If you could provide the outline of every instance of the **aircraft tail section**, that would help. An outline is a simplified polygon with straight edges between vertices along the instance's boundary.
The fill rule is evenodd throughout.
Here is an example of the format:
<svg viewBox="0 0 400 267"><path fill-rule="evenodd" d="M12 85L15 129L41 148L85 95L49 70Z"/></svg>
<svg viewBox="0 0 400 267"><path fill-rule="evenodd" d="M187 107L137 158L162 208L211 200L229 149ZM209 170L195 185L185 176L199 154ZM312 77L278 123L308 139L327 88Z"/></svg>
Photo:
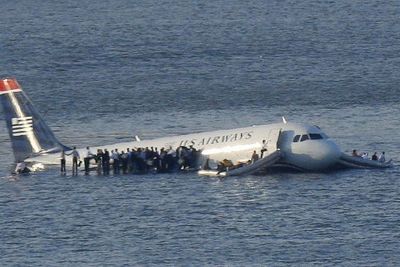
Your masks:
<svg viewBox="0 0 400 267"><path fill-rule="evenodd" d="M0 82L0 101L3 107L4 114L16 162L21 162L27 158L39 155L58 152L64 149L68 149L57 140L53 133L36 110L31 102L18 83L15 79L2 79Z"/></svg>

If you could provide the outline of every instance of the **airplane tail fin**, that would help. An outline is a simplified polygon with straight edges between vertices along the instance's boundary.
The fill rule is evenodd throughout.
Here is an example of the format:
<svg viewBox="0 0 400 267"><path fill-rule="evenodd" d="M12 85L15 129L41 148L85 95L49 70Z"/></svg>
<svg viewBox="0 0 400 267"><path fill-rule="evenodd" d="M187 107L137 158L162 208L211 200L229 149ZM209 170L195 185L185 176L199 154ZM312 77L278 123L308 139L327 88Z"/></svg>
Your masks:
<svg viewBox="0 0 400 267"><path fill-rule="evenodd" d="M34 156L61 151L63 149L69 149L61 144L36 110L31 102L18 83L15 79L2 79L0 82L0 101L2 105L9 134L16 162L21 162L27 158Z"/></svg>

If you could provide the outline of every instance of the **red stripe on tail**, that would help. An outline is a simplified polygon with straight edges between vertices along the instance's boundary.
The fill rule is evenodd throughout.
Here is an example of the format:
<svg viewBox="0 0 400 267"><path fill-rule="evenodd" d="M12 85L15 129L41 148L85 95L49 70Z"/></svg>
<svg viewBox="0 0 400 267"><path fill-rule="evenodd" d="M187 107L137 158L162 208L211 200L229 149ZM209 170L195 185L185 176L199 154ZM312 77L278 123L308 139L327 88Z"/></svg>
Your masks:
<svg viewBox="0 0 400 267"><path fill-rule="evenodd" d="M20 85L18 83L15 79L4 79L0 81L0 92L2 91L6 91L18 89L21 89Z"/></svg>

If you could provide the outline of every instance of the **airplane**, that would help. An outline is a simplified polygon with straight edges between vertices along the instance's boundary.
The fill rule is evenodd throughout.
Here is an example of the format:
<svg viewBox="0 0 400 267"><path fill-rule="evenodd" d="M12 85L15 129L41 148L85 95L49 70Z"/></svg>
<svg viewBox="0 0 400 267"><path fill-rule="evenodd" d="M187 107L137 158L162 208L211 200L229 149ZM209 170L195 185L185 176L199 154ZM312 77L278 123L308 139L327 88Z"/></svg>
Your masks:
<svg viewBox="0 0 400 267"><path fill-rule="evenodd" d="M127 149L151 147L170 149L174 150L180 147L192 147L201 152L197 162L199 170L206 161L215 168L219 162L228 159L232 162L251 163L252 153L264 153L263 162L258 168L249 167L252 171L277 167L281 167L298 170L311 172L328 170L338 165L349 167L387 167L386 165L362 164L357 163L357 159L350 158L340 151L340 147L317 126L309 124L288 122L283 116L283 122L227 130L223 130L166 137L150 140L141 140L136 136L131 142L127 142L91 147L92 151L99 149L126 151ZM72 151L71 147L66 146L58 140L37 111L15 78L7 78L0 81L0 98L3 108L16 163L23 162L32 166L51 165L60 165L60 151L65 151L67 155ZM80 156L84 154L85 148L77 149ZM67 164L72 163L68 159Z"/></svg>

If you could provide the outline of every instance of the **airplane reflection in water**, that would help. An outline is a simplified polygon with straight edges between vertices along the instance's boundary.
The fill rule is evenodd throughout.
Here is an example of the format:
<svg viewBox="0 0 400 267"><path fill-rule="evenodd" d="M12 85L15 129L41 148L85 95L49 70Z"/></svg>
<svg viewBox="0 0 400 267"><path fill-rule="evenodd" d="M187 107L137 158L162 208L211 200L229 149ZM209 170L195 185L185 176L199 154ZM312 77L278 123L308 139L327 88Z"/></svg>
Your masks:
<svg viewBox="0 0 400 267"><path fill-rule="evenodd" d="M181 146L193 147L202 153L198 159L197 166L201 166L206 160L213 166L226 158L234 162L249 162L254 150L258 153L264 149L265 161L258 171L278 166L292 168L305 171L320 171L329 169L338 165L349 166L338 145L323 132L319 127L307 124L287 122L283 117L283 122L235 129L191 134L150 140L136 141L91 147L94 151L101 149L110 151L116 148L120 151L137 147L177 148ZM60 143L38 113L29 99L15 79L3 79L0 83L0 100L2 104L16 162L37 163L48 165L59 164L60 153L63 149L67 153L72 149ZM275 154L272 160L268 160L268 155ZM85 149L78 149L78 152L82 155Z"/></svg>

